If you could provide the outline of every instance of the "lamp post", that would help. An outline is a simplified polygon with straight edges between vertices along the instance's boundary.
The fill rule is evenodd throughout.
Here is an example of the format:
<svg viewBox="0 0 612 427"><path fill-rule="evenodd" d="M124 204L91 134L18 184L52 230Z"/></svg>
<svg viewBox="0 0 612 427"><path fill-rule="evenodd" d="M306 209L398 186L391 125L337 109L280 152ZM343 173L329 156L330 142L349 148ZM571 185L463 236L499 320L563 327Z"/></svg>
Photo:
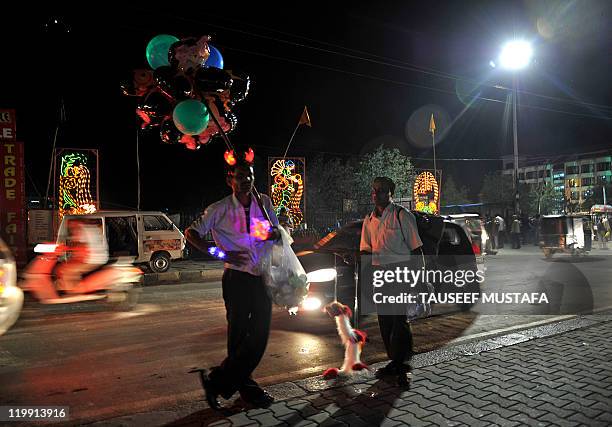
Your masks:
<svg viewBox="0 0 612 427"><path fill-rule="evenodd" d="M506 43L502 48L499 59L500 65L504 68L513 71L512 99L513 107L513 131L514 177L513 181L514 197L514 206L515 214L518 215L520 211L518 184L519 184L518 173L518 141L517 118L517 97L518 93L517 86L517 71L525 67L529 64L532 54L532 49L530 44L523 40L513 40Z"/></svg>

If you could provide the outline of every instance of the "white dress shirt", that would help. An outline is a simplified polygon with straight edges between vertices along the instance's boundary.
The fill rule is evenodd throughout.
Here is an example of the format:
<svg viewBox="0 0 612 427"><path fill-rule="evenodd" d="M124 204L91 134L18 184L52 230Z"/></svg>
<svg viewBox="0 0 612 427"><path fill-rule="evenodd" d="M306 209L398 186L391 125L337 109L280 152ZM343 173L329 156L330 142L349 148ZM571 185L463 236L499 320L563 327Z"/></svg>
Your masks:
<svg viewBox="0 0 612 427"><path fill-rule="evenodd" d="M202 215L187 228L198 232L200 236L204 236L208 231L212 231L213 238L217 246L224 251L245 251L246 262L240 266L225 263L225 268L241 271L257 276L261 275L260 263L262 256L273 246L271 241L262 241L250 235L247 231L245 209L233 194L207 207ZM255 227L255 220L264 221L264 217L255 198L251 195L250 215L249 222L251 232ZM270 217L273 226L279 226L270 198L266 195L261 195L263 205Z"/></svg>
<svg viewBox="0 0 612 427"><path fill-rule="evenodd" d="M372 265L382 265L406 261L410 258L411 250L416 249L422 245L414 215L406 209L392 202L383 210L382 216L378 217L373 212L365 217L362 228L360 250L373 253Z"/></svg>

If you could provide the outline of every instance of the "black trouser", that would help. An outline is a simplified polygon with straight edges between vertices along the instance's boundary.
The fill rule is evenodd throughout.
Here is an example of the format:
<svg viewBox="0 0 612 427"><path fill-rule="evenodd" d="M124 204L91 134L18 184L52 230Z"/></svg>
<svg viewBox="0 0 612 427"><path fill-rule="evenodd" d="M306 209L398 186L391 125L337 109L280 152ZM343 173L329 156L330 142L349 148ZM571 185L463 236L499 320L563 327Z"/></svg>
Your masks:
<svg viewBox="0 0 612 427"><path fill-rule="evenodd" d="M226 309L226 316L228 324L227 356L220 366L212 368L210 378L213 385L225 399L230 398L237 390L252 397L262 391L250 376L260 362L265 351L269 335L271 319L271 302L261 277L230 269L225 269L222 280L223 296Z"/></svg>
<svg viewBox="0 0 612 427"><path fill-rule="evenodd" d="M381 334L388 357L399 369L406 370L405 362L409 362L413 353L413 342L411 328L406 315L382 315L378 314L378 321Z"/></svg>

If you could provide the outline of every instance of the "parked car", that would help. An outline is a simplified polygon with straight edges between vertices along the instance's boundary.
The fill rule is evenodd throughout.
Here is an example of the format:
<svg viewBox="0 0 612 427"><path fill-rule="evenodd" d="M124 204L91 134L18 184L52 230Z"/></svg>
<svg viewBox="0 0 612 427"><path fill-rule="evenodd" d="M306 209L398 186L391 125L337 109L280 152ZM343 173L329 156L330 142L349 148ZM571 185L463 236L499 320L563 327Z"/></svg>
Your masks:
<svg viewBox="0 0 612 427"><path fill-rule="evenodd" d="M16 284L16 268L15 261L7 245L0 238L0 335L6 332L15 322L19 316L23 302L23 292Z"/></svg>
<svg viewBox="0 0 612 427"><path fill-rule="evenodd" d="M100 227L103 235L107 240L110 258L115 259L119 257L134 257L134 264L146 263L153 272L164 272L169 269L171 260L182 259L185 246L185 239L182 233L164 213L156 211L100 211L93 214L81 215L67 215L63 217L58 233L57 244L65 243L67 238L69 221L78 221Z"/></svg>
<svg viewBox="0 0 612 427"><path fill-rule="evenodd" d="M349 223L324 237L311 248L296 253L307 273L310 283L309 293L301 309L301 313L316 312L323 306L335 299L352 307L359 304L359 295L355 296L356 282L360 279L358 274L360 267L359 248L363 219ZM423 243L423 251L429 262L428 268L435 267L446 270L459 269L479 271L472 243L463 227L445 218L414 211L420 236ZM475 283L465 287L465 292L479 292L479 285ZM443 291L447 289L443 283L433 283L437 291ZM470 308L471 304L464 304L459 307L465 311Z"/></svg>

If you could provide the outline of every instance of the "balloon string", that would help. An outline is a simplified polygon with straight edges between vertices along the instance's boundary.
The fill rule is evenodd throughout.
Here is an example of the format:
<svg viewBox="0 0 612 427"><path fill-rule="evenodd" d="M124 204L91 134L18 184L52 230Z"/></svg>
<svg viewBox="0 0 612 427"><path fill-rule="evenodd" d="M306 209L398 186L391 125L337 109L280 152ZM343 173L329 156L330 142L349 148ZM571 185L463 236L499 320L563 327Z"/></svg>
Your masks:
<svg viewBox="0 0 612 427"><path fill-rule="evenodd" d="M218 120L214 114L212 109L211 109L207 100L206 100L203 96L202 101L207 108L215 124L219 130L226 145L229 151L230 150L234 150L234 148L227 134L223 129Z"/></svg>
<svg viewBox="0 0 612 427"><path fill-rule="evenodd" d="M223 129L213 112L209 105L208 101L204 98L202 98L202 101L208 109L209 113L220 132L228 150L234 150L233 146L227 134ZM271 217L263 205L260 194L254 186L252 187L251 193L255 198L262 213L268 222L272 225Z"/></svg>

